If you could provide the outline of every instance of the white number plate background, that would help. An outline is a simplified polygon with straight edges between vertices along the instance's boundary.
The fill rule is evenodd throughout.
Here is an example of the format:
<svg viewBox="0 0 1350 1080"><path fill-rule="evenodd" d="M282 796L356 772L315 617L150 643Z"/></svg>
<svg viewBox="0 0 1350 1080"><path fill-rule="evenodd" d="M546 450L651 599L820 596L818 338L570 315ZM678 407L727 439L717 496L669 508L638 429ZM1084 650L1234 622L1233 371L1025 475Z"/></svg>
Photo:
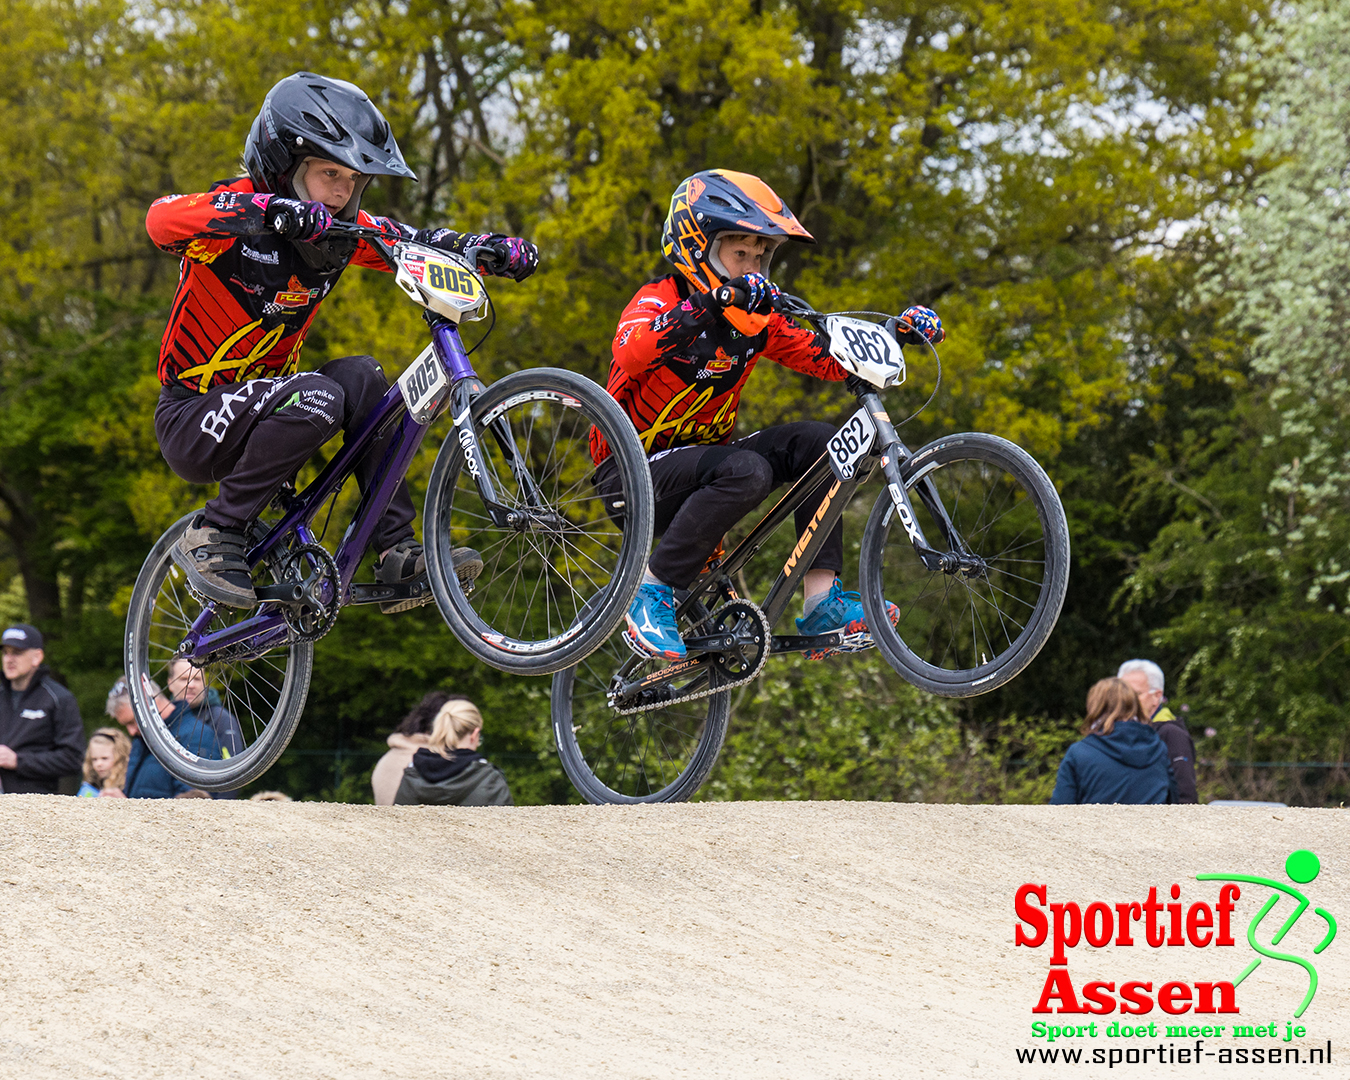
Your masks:
<svg viewBox="0 0 1350 1080"><path fill-rule="evenodd" d="M842 316L832 316L825 322L830 338L830 352L843 366L875 386L884 388L902 383L905 378L906 368L899 344L882 326L865 320Z"/></svg>
<svg viewBox="0 0 1350 1080"><path fill-rule="evenodd" d="M409 412L419 424L429 423L444 398L444 393L449 385L449 379L435 354L433 346L428 346L400 376L398 383Z"/></svg>
<svg viewBox="0 0 1350 1080"><path fill-rule="evenodd" d="M842 482L851 480L856 473L858 464L869 452L875 439L876 429L873 421L865 408L860 408L840 429L827 445L832 469Z"/></svg>

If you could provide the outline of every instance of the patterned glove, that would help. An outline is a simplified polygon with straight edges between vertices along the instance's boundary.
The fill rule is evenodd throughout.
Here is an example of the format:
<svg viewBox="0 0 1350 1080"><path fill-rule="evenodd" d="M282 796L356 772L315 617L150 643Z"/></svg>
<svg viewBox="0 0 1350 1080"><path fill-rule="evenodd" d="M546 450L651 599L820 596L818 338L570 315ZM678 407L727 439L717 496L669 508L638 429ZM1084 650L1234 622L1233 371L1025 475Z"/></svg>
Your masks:
<svg viewBox="0 0 1350 1080"><path fill-rule="evenodd" d="M270 196L264 214L264 220L267 227L289 240L313 242L321 238L332 223L332 215L322 202L296 200Z"/></svg>
<svg viewBox="0 0 1350 1080"><path fill-rule="evenodd" d="M485 247L491 253L479 252L480 272L509 277L516 281L522 281L537 270L539 258L538 248L524 239L497 234L463 234L456 243L458 252L462 253L471 247Z"/></svg>
<svg viewBox="0 0 1350 1080"><path fill-rule="evenodd" d="M906 309L897 319L896 332L897 339L903 344L919 345L926 344L937 345L945 340L946 335L939 316L931 308L915 305Z"/></svg>
<svg viewBox="0 0 1350 1080"><path fill-rule="evenodd" d="M729 281L727 285L747 297L746 302L735 305L752 314L768 314L775 309L778 303L780 292L778 288L762 274L755 272Z"/></svg>

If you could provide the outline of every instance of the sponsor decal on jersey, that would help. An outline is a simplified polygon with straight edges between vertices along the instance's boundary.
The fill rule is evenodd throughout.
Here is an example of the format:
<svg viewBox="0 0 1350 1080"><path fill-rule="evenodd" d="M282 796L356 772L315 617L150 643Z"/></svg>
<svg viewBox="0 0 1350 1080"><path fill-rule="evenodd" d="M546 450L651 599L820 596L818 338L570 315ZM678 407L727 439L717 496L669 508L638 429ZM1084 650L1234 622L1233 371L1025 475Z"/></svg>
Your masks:
<svg viewBox="0 0 1350 1080"><path fill-rule="evenodd" d="M659 308L664 306L664 302L658 297L643 297L638 302L639 305L651 305Z"/></svg>
<svg viewBox="0 0 1350 1080"><path fill-rule="evenodd" d="M243 291L252 295L261 295L265 290L266 286L261 283L253 283L245 282L236 275L232 275L229 282Z"/></svg>
<svg viewBox="0 0 1350 1080"><path fill-rule="evenodd" d="M212 202L215 208L219 210L227 210L232 209L238 204L239 198L239 193L226 191L217 193L213 196Z"/></svg>
<svg viewBox="0 0 1350 1080"><path fill-rule="evenodd" d="M278 265L279 261L278 253L274 251L270 252L262 252L249 247L245 244L241 244L241 252L244 257L254 261L271 265Z"/></svg>
<svg viewBox="0 0 1350 1080"><path fill-rule="evenodd" d="M715 357L706 364L703 370L710 375L725 373L733 369L737 365L737 360L727 354L723 348L719 346L715 352Z"/></svg>
<svg viewBox="0 0 1350 1080"><path fill-rule="evenodd" d="M319 288L308 289L300 282L297 276L292 275L285 290L276 292L274 302L279 308L298 308L306 306L314 299L319 296Z"/></svg>

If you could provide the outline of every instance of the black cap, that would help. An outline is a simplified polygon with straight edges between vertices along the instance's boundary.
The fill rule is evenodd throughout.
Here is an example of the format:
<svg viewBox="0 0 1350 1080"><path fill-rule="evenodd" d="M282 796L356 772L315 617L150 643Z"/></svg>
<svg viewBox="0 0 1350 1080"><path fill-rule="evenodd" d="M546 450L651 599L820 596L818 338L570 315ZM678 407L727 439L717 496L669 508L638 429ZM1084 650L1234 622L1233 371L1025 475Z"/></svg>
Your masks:
<svg viewBox="0 0 1350 1080"><path fill-rule="evenodd" d="M0 637L0 645L11 647L21 650L38 649L43 648L43 638L40 632L33 626L26 624L16 624L7 628Z"/></svg>

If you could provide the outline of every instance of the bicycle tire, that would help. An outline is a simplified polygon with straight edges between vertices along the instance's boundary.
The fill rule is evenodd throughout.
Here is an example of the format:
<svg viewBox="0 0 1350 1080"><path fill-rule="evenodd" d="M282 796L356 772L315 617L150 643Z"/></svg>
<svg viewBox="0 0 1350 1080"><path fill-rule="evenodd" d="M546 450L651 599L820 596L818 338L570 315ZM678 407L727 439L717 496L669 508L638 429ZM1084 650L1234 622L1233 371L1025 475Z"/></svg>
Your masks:
<svg viewBox="0 0 1350 1080"><path fill-rule="evenodd" d="M179 642L205 605L187 589L185 576L168 553L198 511L193 511L171 526L152 547L137 577L128 610L124 660L135 719L152 754L168 772L182 782L206 791L234 791L265 773L288 746L302 715L312 674L313 643L290 641L255 658L236 658L203 665L204 686L219 692L223 707L237 720L242 750L224 759L203 758L200 747L184 746L175 738L154 706L147 678L167 691L170 680L170 662ZM256 612L217 607L216 619L224 625L253 616ZM270 579L266 563L261 563L254 576Z"/></svg>
<svg viewBox="0 0 1350 1080"><path fill-rule="evenodd" d="M1045 471L1024 449L999 437L978 432L945 437L922 447L903 467L902 476L929 546L945 549L944 532L916 492L921 481L932 480L958 533L987 566L982 577L926 571L902 529L891 530L897 519L890 493L883 490L874 505L864 533L860 561L860 588L863 606L878 649L898 674L920 688L947 697L975 697L1003 686L1030 665L1054 629L1068 588L1070 541L1063 505ZM959 503L968 490L984 493L974 519ZM898 627L887 616L887 599L899 607Z"/></svg>
<svg viewBox="0 0 1350 1080"><path fill-rule="evenodd" d="M519 675L546 675L572 666L602 644L622 618L638 588L651 547L655 503L645 454L630 419L606 391L581 375L559 369L540 368L516 372L491 386L473 405L471 420L501 502L541 523L538 527L501 527L491 522L475 482L464 467L465 454L453 431L439 450L428 486L423 520L428 574L435 601L455 636L474 656L496 669ZM593 425L606 439L618 465L623 497L607 502L589 482L595 470L589 454L588 436ZM509 423L512 443L529 464L530 481L546 505L528 502L522 480L513 474L489 425ZM482 554L484 571L466 588L453 571L452 549L468 546Z"/></svg>
<svg viewBox="0 0 1350 1080"><path fill-rule="evenodd" d="M677 706L622 716L607 707L604 691L616 670L633 655L619 631L578 665L554 674L551 687L551 713L555 742L564 771L580 795L590 804L628 804L688 801L704 783L720 755L729 724L731 691L724 691ZM691 625L708 618L706 607L696 603L691 612ZM645 660L640 671L664 668L666 661Z"/></svg>

